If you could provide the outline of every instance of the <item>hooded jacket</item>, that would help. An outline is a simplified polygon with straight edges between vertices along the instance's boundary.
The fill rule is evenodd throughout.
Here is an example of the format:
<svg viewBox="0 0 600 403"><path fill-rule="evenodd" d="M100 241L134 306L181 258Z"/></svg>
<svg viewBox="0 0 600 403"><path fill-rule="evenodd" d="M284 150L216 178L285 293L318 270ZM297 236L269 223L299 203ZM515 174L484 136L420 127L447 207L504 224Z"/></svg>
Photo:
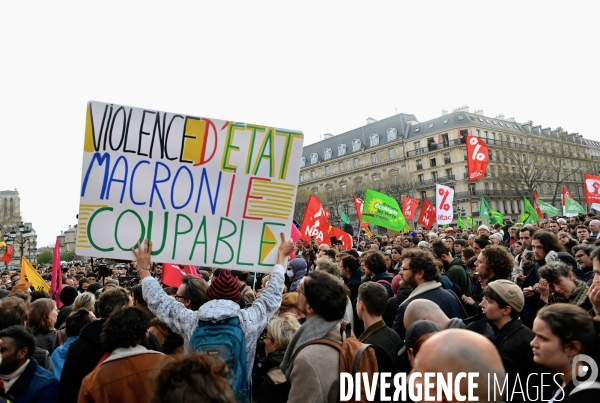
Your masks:
<svg viewBox="0 0 600 403"><path fill-rule="evenodd" d="M295 258L290 261L289 264L292 268L294 274L291 280L290 292L296 291L298 286L300 282L305 276L307 271L307 267L306 262L303 258Z"/></svg>
<svg viewBox="0 0 600 403"><path fill-rule="evenodd" d="M13 399L7 399L19 403L56 403L63 400L59 400L59 383L55 376L51 373L38 365L37 361L32 356L24 371L12 386L7 392Z"/></svg>
<svg viewBox="0 0 600 403"><path fill-rule="evenodd" d="M283 266L276 264L273 269L268 285L251 307L242 310L237 302L226 300L211 300L200 307L198 311L189 310L182 304L167 295L157 281L151 277L147 277L142 280L142 289L144 298L151 310L174 332L183 337L184 341L184 351L190 352L189 342L200 321L222 321L229 318L238 317L246 342L246 362L249 384L250 382L258 338L266 326L268 318L280 307L284 282L284 274L285 270Z"/></svg>

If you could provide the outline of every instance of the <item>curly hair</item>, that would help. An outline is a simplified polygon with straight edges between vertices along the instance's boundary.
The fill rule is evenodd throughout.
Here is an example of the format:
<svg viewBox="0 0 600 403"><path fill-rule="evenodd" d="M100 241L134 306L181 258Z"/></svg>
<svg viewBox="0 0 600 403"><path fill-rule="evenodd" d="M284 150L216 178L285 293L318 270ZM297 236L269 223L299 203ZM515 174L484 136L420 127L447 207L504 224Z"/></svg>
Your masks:
<svg viewBox="0 0 600 403"><path fill-rule="evenodd" d="M42 298L31 303L27 320L27 326L33 330L34 334L47 332L54 329L54 323L50 318L50 313L57 308L54 301L48 298Z"/></svg>
<svg viewBox="0 0 600 403"><path fill-rule="evenodd" d="M489 245L482 250L481 253L486 260L487 268L494 273L495 277L498 277L502 279L508 279L513 269L514 263L514 259L505 247L500 245Z"/></svg>
<svg viewBox="0 0 600 403"><path fill-rule="evenodd" d="M557 236L550 232L546 231L540 231L542 232L537 232L532 236L532 240L538 240L542 246L543 250L547 253L551 251L562 252L566 251L564 246L559 240Z"/></svg>
<svg viewBox="0 0 600 403"><path fill-rule="evenodd" d="M232 391L230 383L227 378L228 368L225 362L219 357L212 359L204 354L192 353L184 355L180 355L160 369L154 380L155 390L151 403L161 403L180 402L184 403L199 402L226 403L236 403L236 399Z"/></svg>
<svg viewBox="0 0 600 403"><path fill-rule="evenodd" d="M372 253L368 254L364 260L364 264L367 269L375 274L379 274L387 271L384 255L382 252L374 251Z"/></svg>
<svg viewBox="0 0 600 403"><path fill-rule="evenodd" d="M413 272L423 271L424 281L432 281L441 279L439 267L432 253L424 249L412 248L410 249L404 249L401 259L410 258L409 267Z"/></svg>
<svg viewBox="0 0 600 403"><path fill-rule="evenodd" d="M561 281L561 277L567 277L571 271L568 266L564 262L560 261L553 261L547 263L539 269L538 273L540 277L546 280L551 284L556 284Z"/></svg>
<svg viewBox="0 0 600 403"><path fill-rule="evenodd" d="M102 344L109 353L118 348L123 348L134 347L139 344L146 345L147 337L147 326L148 320L144 311L138 307L125 307L127 308L118 309L110 316L104 324L101 339Z"/></svg>

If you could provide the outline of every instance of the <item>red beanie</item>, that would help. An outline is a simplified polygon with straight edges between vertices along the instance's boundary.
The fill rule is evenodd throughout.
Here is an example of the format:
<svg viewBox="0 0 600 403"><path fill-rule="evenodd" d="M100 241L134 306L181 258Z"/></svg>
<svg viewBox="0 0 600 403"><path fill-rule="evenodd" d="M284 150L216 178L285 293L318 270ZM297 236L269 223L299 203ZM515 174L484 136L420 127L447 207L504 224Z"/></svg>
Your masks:
<svg viewBox="0 0 600 403"><path fill-rule="evenodd" d="M207 291L207 296L208 300L222 299L229 300L239 303L240 299L240 293L236 278L234 278L229 270L222 270L217 276L213 276L211 283Z"/></svg>

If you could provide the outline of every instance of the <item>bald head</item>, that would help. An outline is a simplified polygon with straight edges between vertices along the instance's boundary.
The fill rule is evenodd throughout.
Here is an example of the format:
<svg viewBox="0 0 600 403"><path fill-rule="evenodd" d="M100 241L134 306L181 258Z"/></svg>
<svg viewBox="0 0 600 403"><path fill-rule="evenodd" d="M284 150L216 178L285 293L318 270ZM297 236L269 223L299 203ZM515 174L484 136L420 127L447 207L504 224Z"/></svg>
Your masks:
<svg viewBox="0 0 600 403"><path fill-rule="evenodd" d="M596 235L600 232L600 220L595 219L590 221L589 226L590 230Z"/></svg>
<svg viewBox="0 0 600 403"><path fill-rule="evenodd" d="M467 373L472 372L480 373L474 380L478 387L473 390L473 395L479 397L479 401L488 401L488 374L493 381L495 375L501 385L504 380L505 372L501 359L495 346L485 337L469 330L461 329L449 329L436 333L423 343L418 354L415 358L413 372L436 372L457 374L463 372ZM468 396L468 382L464 377L461 381L460 393L464 396ZM502 402L502 396L497 392L497 400L493 399L494 395L493 390L490 394L491 402Z"/></svg>
<svg viewBox="0 0 600 403"><path fill-rule="evenodd" d="M404 318L404 325L406 329L413 323L422 319L426 319L434 322L444 330L450 319L448 318L437 304L429 300L423 299L416 299L409 303L405 311Z"/></svg>

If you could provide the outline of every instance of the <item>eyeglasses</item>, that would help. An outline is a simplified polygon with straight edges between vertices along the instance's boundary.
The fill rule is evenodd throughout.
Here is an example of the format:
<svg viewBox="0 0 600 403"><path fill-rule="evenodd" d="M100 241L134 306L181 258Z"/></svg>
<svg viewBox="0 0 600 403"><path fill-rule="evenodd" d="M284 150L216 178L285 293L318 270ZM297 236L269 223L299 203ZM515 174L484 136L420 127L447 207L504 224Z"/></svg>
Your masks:
<svg viewBox="0 0 600 403"><path fill-rule="evenodd" d="M187 298L184 297L176 294L174 297L174 298L178 300L181 299L183 300Z"/></svg>
<svg viewBox="0 0 600 403"><path fill-rule="evenodd" d="M274 343L275 341L275 339L271 337L268 337L266 334L264 337L265 341L267 339L272 340L270 341Z"/></svg>

